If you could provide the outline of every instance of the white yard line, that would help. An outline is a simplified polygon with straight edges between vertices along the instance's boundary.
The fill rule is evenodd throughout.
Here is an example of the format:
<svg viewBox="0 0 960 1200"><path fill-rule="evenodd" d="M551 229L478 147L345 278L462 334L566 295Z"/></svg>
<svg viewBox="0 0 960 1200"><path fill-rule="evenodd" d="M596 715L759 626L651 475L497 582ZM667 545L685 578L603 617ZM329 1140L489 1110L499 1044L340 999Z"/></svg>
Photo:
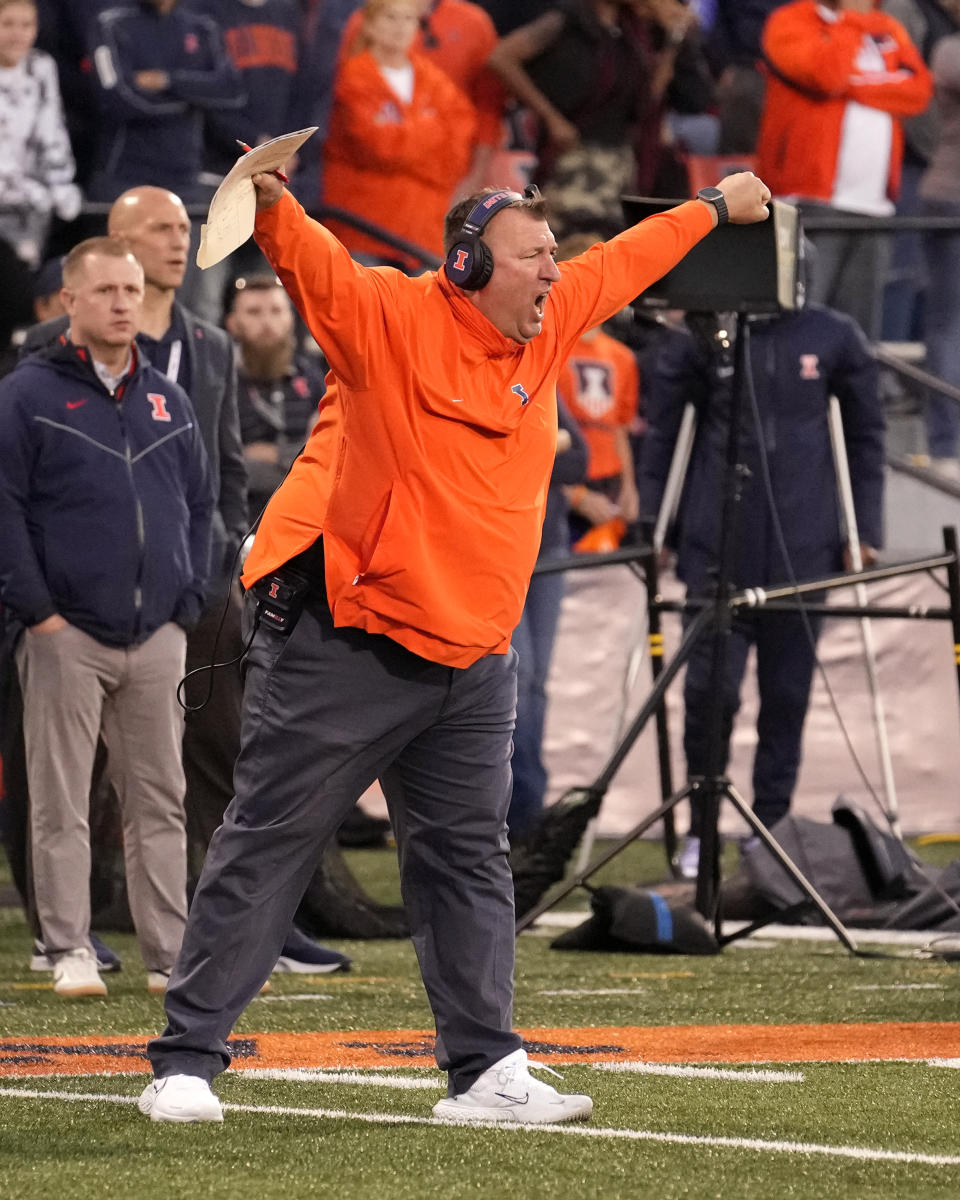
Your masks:
<svg viewBox="0 0 960 1200"><path fill-rule="evenodd" d="M947 987L947 983L898 983L894 984L853 985L851 990L875 991L884 990L891 990L895 991L908 990L943 990Z"/></svg>
<svg viewBox="0 0 960 1200"><path fill-rule="evenodd" d="M639 1062L610 1062L594 1064L597 1069L614 1073L638 1074L702 1079L723 1080L750 1083L787 1083L804 1082L804 1075L799 1072L746 1069L739 1070L710 1067L699 1067L657 1063Z"/></svg>
<svg viewBox="0 0 960 1200"><path fill-rule="evenodd" d="M575 997L598 996L622 996L643 994L649 989L639 987L635 988L611 988L589 989L568 989L542 990L537 994L548 997Z"/></svg>
<svg viewBox="0 0 960 1200"><path fill-rule="evenodd" d="M491 1123L482 1127L501 1131L531 1134L547 1133L578 1137L661 1143L701 1147L714 1147L793 1155L816 1155L866 1161L953 1167L960 1166L960 1156L942 1155L844 1145L833 1145L642 1130L606 1128L583 1125L544 1125L534 1126L509 1123ZM225 1103L224 1111L301 1118L306 1117L356 1121L380 1125L424 1125L451 1128L451 1124L430 1118L387 1113L363 1113L340 1110ZM30 1089L9 1089L0 1087L0 1097L29 1100L40 1099L132 1105L137 1103L137 1097L125 1095L42 1091ZM479 1127L476 1123L467 1123L464 1128L471 1129Z"/></svg>
<svg viewBox="0 0 960 1200"><path fill-rule="evenodd" d="M335 999L332 994L318 993L291 993L287 994L265 995L256 997L261 1003L276 1003L310 1001L326 1001Z"/></svg>
<svg viewBox="0 0 960 1200"><path fill-rule="evenodd" d="M435 1075L431 1079L406 1075L392 1075L354 1071L328 1071L317 1069L280 1069L250 1068L243 1070L242 1077L300 1082L312 1082L354 1085L380 1086L385 1088L429 1090L445 1094L447 1086L447 1078Z"/></svg>

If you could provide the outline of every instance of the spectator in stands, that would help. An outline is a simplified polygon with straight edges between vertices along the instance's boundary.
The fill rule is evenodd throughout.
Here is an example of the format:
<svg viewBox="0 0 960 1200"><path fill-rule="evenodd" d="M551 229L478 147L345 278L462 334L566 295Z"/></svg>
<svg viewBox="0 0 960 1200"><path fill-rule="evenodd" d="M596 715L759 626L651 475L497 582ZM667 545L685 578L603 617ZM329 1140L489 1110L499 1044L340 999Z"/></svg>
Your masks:
<svg viewBox="0 0 960 1200"><path fill-rule="evenodd" d="M421 0L370 0L365 4L360 49L340 64L325 155L323 203L348 211L432 255L441 256L443 219L456 185L464 178L474 142L475 115L472 103L444 72L411 48L419 27ZM340 220L329 219L325 223L355 256L362 255L368 261L387 261L413 272L425 266L423 258L399 249Z"/></svg>
<svg viewBox="0 0 960 1200"><path fill-rule="evenodd" d="M493 153L503 138L504 93L500 81L486 64L497 41L497 34L490 17L479 5L468 0L423 0L419 31L412 48L446 73L449 79L464 92L474 105L477 118L473 150L467 178L460 182L458 191L467 194L489 184L501 187L502 181L488 177ZM341 44L341 59L349 54L362 36L363 13L358 9L347 21Z"/></svg>
<svg viewBox="0 0 960 1200"><path fill-rule="evenodd" d="M62 270L69 331L54 347L21 363L0 385L0 601L24 631L16 652L23 698L27 773L30 787L33 882L46 953L53 961L54 991L66 997L106 995L90 940L88 795L99 731L107 745L109 774L120 800L130 905L151 992L162 992L179 947L186 918L186 850L183 771L180 750L183 722L175 691L184 669L185 633L200 616L208 571L213 494L208 463L191 405L183 389L144 360L134 341L144 300L144 270L123 243L111 237L84 241L69 254Z"/></svg>
<svg viewBox="0 0 960 1200"><path fill-rule="evenodd" d="M37 0L38 18L37 46L51 55L57 64L66 123L77 168L77 180L82 190L86 189L93 162L96 120L93 85L92 52L97 14L114 4L111 0Z"/></svg>
<svg viewBox="0 0 960 1200"><path fill-rule="evenodd" d="M236 160L238 139L253 146L297 127L290 122L298 67L298 42L301 19L299 5L293 0L189 0L190 10L204 14L219 26L228 55L239 77L244 99L243 106L209 110L206 115L206 170L225 176Z"/></svg>
<svg viewBox="0 0 960 1200"><path fill-rule="evenodd" d="M940 122L940 140L919 187L923 215L960 219L958 191L960 184L960 33L939 40L933 52L932 63ZM960 386L960 231L937 233L932 231L924 235L923 242L928 264L926 303L926 337L928 370L955 387ZM933 468L949 479L960 483L960 410L955 402L930 389L927 395L925 413L928 450Z"/></svg>
<svg viewBox="0 0 960 1200"><path fill-rule="evenodd" d="M637 185L649 191L655 174L663 93L672 70L673 48L659 62L651 50L650 21L655 10L644 0L578 0L571 4L551 6L541 15L502 38L489 60L511 92L540 118L541 126L537 179L550 205L553 225L559 236L590 228L610 237L625 227L619 196ZM668 0L682 41L693 13L675 0ZM645 130L643 160L638 167L633 142Z"/></svg>
<svg viewBox="0 0 960 1200"><path fill-rule="evenodd" d="M554 5L554 0L481 0L482 7L490 14L498 33L502 36L521 26L534 20Z"/></svg>
<svg viewBox="0 0 960 1200"><path fill-rule="evenodd" d="M63 256L46 261L35 275L33 289L33 310L36 321L41 323L65 314L65 310L61 293L62 283Z"/></svg>
<svg viewBox="0 0 960 1200"><path fill-rule="evenodd" d="M559 376L557 391L579 428L588 448L588 460L585 481L567 489L571 528L575 541L594 528L618 523L612 539L617 544L628 526L637 520L639 513L633 454L629 434L639 415L639 377L636 359L629 348L598 326L584 333L567 358ZM586 251L600 239L594 234L579 234L563 239L558 246L558 261L565 261Z"/></svg>
<svg viewBox="0 0 960 1200"><path fill-rule="evenodd" d="M646 11L651 21L651 42L657 57L658 69L667 78L663 86L666 132L670 144L678 153L709 156L717 154L719 135L719 120L714 110L716 100L714 79L704 43L704 32L700 27L697 6L689 0L647 0L637 6L641 13Z"/></svg>
<svg viewBox="0 0 960 1200"><path fill-rule="evenodd" d="M927 282L921 233L906 229L895 234L884 302L882 337L885 341L924 341L924 313L923 294ZM896 203L896 216L901 217L917 216L920 209L918 190L920 180L932 157L939 139L938 103L934 96L923 111L904 123L904 154L901 172L901 184ZM960 31L960 3L956 0L881 0L880 8L900 22L930 68L932 51L940 39Z"/></svg>
<svg viewBox="0 0 960 1200"><path fill-rule="evenodd" d="M364 0L305 0L300 42L300 63L291 124L293 128L318 127L318 133L304 145L298 155L292 188L312 210L323 196L323 147L328 129L333 100L334 84L340 59L344 28L351 15L363 6Z"/></svg>
<svg viewBox="0 0 960 1200"><path fill-rule="evenodd" d="M770 13L790 0L717 0L715 16L709 40L709 52L718 74L717 103L720 126L718 145L718 154L751 154L755 151L765 95L765 78L761 68L761 35L764 24Z"/></svg>
<svg viewBox="0 0 960 1200"><path fill-rule="evenodd" d="M4 280L4 292L0 302L0 378L9 373L15 366L29 327L38 321L45 321L65 313L60 294L62 283L62 258L49 259L33 276L30 282L22 263L5 247L0 247L0 253L5 258L8 253L11 259L0 264L0 275ZM25 302L29 286L30 303ZM4 757L0 751L0 763Z"/></svg>
<svg viewBox="0 0 960 1200"><path fill-rule="evenodd" d="M773 11L763 31L763 47L771 70L758 150L757 168L780 198L801 201L806 212L862 222L864 217L892 215L899 182L904 137L903 120L924 110L933 91L930 74L903 27L889 15L874 10L874 0L795 0ZM880 337L883 286L889 255L888 238L874 234L842 231L810 234L817 249L817 267L810 297L853 315L871 339Z"/></svg>
<svg viewBox="0 0 960 1200"><path fill-rule="evenodd" d="M62 109L56 63L48 54L33 47L37 31L37 12L34 0L0 0L0 235L29 267L35 268L44 257L52 214L68 221L78 216L82 195L74 183L75 165Z"/></svg>
<svg viewBox="0 0 960 1200"><path fill-rule="evenodd" d="M881 544L884 422L875 362L861 331L849 317L812 304L805 309L750 321L750 359L756 399L756 413L745 415L739 462L744 464L732 583L738 589L816 578L849 566L842 535L833 455L827 420L830 395L839 399L864 563L872 563ZM799 769L802 739L821 617L792 612L747 614L740 610L728 639L720 697L711 688L712 639L706 633L695 645L686 666L684 750L690 779L708 774L711 713L722 703L724 763L749 649L756 646L760 704L753 772L753 810L768 827L787 814ZM730 340L715 321L706 325L689 321L695 332L675 331L663 342L646 390L648 424L640 477L641 503L645 514L658 512L685 405L694 404L698 422L675 527L667 536L677 555L677 571L691 597L708 597L718 555L732 379ZM685 877L697 874L702 812L692 806L690 834L679 864Z"/></svg>
<svg viewBox="0 0 960 1200"><path fill-rule="evenodd" d="M186 205L205 204L212 194L211 181L204 179L203 134L206 113L240 109L243 99L239 76L225 50L220 29L208 16L197 14L178 0L138 0L106 9L95 18L93 61L96 73L95 97L98 110L96 165L87 191L91 199L112 203L122 191L147 184L175 191Z"/></svg>
<svg viewBox="0 0 960 1200"><path fill-rule="evenodd" d="M237 279L225 323L239 350L239 409L241 432L247 465L250 520L252 525L287 472L316 421L318 407L324 395L323 374L315 360L295 351L293 307L278 278L270 272Z"/></svg>

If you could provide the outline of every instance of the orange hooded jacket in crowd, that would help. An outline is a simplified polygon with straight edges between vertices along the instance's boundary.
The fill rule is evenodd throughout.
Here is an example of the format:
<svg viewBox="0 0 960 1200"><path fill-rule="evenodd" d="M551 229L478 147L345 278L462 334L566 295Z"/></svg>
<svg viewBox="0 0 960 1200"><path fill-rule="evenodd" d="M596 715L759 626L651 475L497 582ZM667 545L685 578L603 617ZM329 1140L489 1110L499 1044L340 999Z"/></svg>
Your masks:
<svg viewBox="0 0 960 1200"><path fill-rule="evenodd" d="M330 127L324 149L324 204L344 208L442 258L442 222L453 198L453 190L465 175L472 154L476 117L472 103L441 69L414 51L408 54L414 69L413 97L408 105L389 86L372 54L366 50L343 60L339 70ZM423 264L340 221L325 222L348 249L417 268Z"/></svg>
<svg viewBox="0 0 960 1200"><path fill-rule="evenodd" d="M769 68L765 108L757 150L757 172L776 196L795 196L829 202L832 197L847 105L850 100L885 112L898 119L921 113L932 96L932 78L920 54L899 22L884 12L827 11L815 0L797 0L773 11L764 28L762 46ZM894 119L888 191L891 200L898 194L903 149L902 121ZM865 34L872 37L886 64L884 72L862 72L856 66Z"/></svg>
<svg viewBox="0 0 960 1200"><path fill-rule="evenodd" d="M429 9L412 49L438 67L465 92L475 106L477 115L475 140L483 145L498 146L503 137L502 123L506 97L501 80L485 65L498 40L494 24L487 12L477 4L453 0L437 0ZM344 62L358 44L363 24L363 10L358 8L348 19L341 38L340 61Z"/></svg>
<svg viewBox="0 0 960 1200"><path fill-rule="evenodd" d="M425 659L455 667L466 667L487 653L505 653L519 619L538 550L547 487L556 448L556 386L558 370L582 332L610 317L671 267L713 227L709 208L695 200L644 222L560 265L562 277L550 293L540 334L524 345L503 336L439 270L413 278L393 269L360 267L334 237L288 194L257 216L256 237L331 364L332 406L268 506L244 568L243 583L247 588L323 536L327 592L334 623L388 636Z"/></svg>

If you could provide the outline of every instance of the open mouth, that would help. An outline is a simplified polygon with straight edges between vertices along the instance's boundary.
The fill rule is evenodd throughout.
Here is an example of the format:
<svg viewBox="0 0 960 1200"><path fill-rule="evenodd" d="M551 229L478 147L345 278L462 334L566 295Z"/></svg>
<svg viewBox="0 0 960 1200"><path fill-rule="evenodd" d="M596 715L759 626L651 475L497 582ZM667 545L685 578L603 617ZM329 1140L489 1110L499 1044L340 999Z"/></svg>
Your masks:
<svg viewBox="0 0 960 1200"><path fill-rule="evenodd" d="M545 292L536 297L534 304L540 318L543 318L544 313L545 304L549 294Z"/></svg>

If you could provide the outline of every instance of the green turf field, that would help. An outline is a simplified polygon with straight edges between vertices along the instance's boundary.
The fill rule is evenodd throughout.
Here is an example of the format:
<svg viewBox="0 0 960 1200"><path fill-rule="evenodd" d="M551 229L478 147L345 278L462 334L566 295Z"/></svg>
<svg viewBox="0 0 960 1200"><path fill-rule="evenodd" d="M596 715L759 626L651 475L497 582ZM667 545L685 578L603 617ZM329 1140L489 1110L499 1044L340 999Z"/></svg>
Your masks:
<svg viewBox="0 0 960 1200"><path fill-rule="evenodd" d="M282 1044L304 1054L303 1072L267 1066L261 1075L232 1070L215 1084L228 1109L223 1126L152 1125L132 1104L146 1081L145 1074L88 1074L93 1036L121 1047L118 1065L143 1070L137 1047L163 1025L160 1000L148 996L132 936L106 935L124 957L124 972L106 977L107 1000L64 1001L51 992L47 977L28 971L30 940L19 910L0 907L0 1199L5 1200L214 1197L234 1200L328 1196L385 1199L468 1195L527 1198L893 1198L960 1197L960 1070L930 1060L960 1058L959 964L927 959L899 946L894 959L854 959L835 941L737 943L715 958L559 953L537 932L518 940L516 1023L540 1043L569 1090L588 1091L596 1103L591 1123L554 1130L455 1128L428 1121L444 1084L415 1034L401 1039L413 1056L394 1066L395 1031L430 1031L430 1018L408 943L336 943L356 960L349 976L273 976L274 992L253 1002L234 1033L239 1038L292 1033ZM652 880L663 870L657 846L634 846L612 864L605 881ZM382 899L395 896L396 872L389 852L352 853L353 868ZM627 1071L632 1055L613 1051L634 1036L648 1039L645 1072ZM364 1063L316 1058L316 1047L334 1036ZM562 1065L570 1047L594 1046L594 1059L620 1058L616 1072L589 1061ZM849 1045L855 1057L881 1061L838 1062ZM741 1060L723 1057L736 1044Z"/></svg>

